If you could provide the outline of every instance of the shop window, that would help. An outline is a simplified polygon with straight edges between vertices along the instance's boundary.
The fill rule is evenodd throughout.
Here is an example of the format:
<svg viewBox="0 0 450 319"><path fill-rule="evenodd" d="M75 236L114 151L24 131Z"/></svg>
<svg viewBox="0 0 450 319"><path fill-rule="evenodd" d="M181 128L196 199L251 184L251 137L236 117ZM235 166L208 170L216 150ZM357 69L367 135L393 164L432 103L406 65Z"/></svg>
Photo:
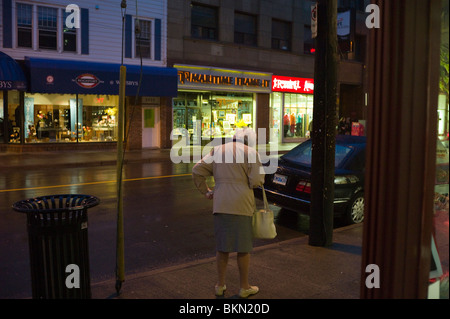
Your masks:
<svg viewBox="0 0 450 319"><path fill-rule="evenodd" d="M25 143L32 143L69 142L75 142L77 137L76 123L71 124L71 117L73 120L75 115L71 114L71 109L76 111L76 96L65 94L26 94L24 100L24 115Z"/></svg>
<svg viewBox="0 0 450 319"><path fill-rule="evenodd" d="M39 49L46 49L57 50L57 9L48 7L38 6L38 29Z"/></svg>
<svg viewBox="0 0 450 319"><path fill-rule="evenodd" d="M306 137L309 139L312 127L313 107L313 95L301 94L290 94L286 93L284 98L283 119L283 138L286 140Z"/></svg>
<svg viewBox="0 0 450 319"><path fill-rule="evenodd" d="M269 124L273 134L270 138L270 142L281 142L280 138L280 134L282 127L281 115L282 111L283 103L283 93L275 92L271 94L271 100L270 105Z"/></svg>
<svg viewBox="0 0 450 319"><path fill-rule="evenodd" d="M272 22L272 49L278 49L287 51L291 51L291 24L292 23L273 19Z"/></svg>
<svg viewBox="0 0 450 319"><path fill-rule="evenodd" d="M136 34L135 41L135 57L139 57L151 59L152 58L151 49L152 51L151 42L152 37L151 26L151 21L145 20L140 20L139 18L140 33ZM135 26L136 24L138 19L135 19Z"/></svg>
<svg viewBox="0 0 450 319"><path fill-rule="evenodd" d="M115 95L78 95L83 101L82 121L81 125L82 135L81 141L88 142L106 142L117 141L117 116L119 101L119 97Z"/></svg>
<svg viewBox="0 0 450 319"><path fill-rule="evenodd" d="M8 103L7 107L8 111L7 122L7 130L8 134L7 139L9 143L20 143L21 133L22 135L21 129L22 125L21 121L22 117L20 106L20 96L19 91L8 91Z"/></svg>
<svg viewBox="0 0 450 319"><path fill-rule="evenodd" d="M238 44L242 44L246 45L255 46L257 45L257 35L256 30L257 20L256 16L236 12L234 22L234 42Z"/></svg>
<svg viewBox="0 0 450 319"><path fill-rule="evenodd" d="M117 128L116 117L118 102L118 96L96 95L78 95L60 94L30 94L26 93L24 100L24 137L26 143L85 142L104 142L117 140Z"/></svg>
<svg viewBox="0 0 450 319"><path fill-rule="evenodd" d="M16 6L16 10L17 32L17 46L20 47L32 48L32 5L17 3Z"/></svg>
<svg viewBox="0 0 450 319"><path fill-rule="evenodd" d="M77 50L77 33L76 28L69 28L67 27L65 22L67 18L71 13L64 10L63 11L63 22L64 20L63 27L63 50L67 52L76 52Z"/></svg>
<svg viewBox="0 0 450 319"><path fill-rule="evenodd" d="M194 38L199 38L211 40L218 40L218 10L216 7L212 7L195 4L191 4L192 9L191 14L191 36Z"/></svg>
<svg viewBox="0 0 450 319"><path fill-rule="evenodd" d="M253 127L253 94L243 93L207 92L199 93L195 92L179 92L178 96L173 99L173 136L182 136L188 133L188 138L191 144L204 144L209 142L215 138L232 138L236 128L247 127Z"/></svg>
<svg viewBox="0 0 450 319"><path fill-rule="evenodd" d="M81 21L81 28L68 28L65 22L69 14L65 10L65 6L60 8L56 7L44 6L32 4L16 3L16 27L17 33L16 46L22 48L53 50L61 52L74 52L88 54L88 35L86 32L81 42L81 47L77 46L78 38L83 33L80 31L86 27L88 22L87 18ZM80 9L82 10L87 11L87 9ZM87 13L85 12L85 18Z"/></svg>

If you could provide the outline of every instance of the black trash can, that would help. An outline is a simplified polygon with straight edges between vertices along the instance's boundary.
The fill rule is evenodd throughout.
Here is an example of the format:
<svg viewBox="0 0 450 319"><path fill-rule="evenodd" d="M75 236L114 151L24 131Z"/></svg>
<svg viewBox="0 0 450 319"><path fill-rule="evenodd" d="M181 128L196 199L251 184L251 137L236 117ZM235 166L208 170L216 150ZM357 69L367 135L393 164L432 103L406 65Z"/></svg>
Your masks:
<svg viewBox="0 0 450 319"><path fill-rule="evenodd" d="M89 269L88 231L87 226L88 219L87 210L99 204L99 199L95 196L75 194L67 194L63 195L55 195L43 196L20 201L13 204L13 210L27 214L27 226L29 245L32 286L32 295L34 299L91 299L90 275Z"/></svg>

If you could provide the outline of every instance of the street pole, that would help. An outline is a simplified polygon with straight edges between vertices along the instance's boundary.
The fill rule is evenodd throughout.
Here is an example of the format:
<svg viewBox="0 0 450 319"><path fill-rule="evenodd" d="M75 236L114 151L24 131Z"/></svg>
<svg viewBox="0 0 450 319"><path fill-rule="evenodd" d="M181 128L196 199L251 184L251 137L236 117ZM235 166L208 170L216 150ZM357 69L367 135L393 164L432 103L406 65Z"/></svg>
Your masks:
<svg viewBox="0 0 450 319"><path fill-rule="evenodd" d="M314 103L312 133L312 156L310 225L309 244L313 246L328 246L332 245L334 198L334 167L335 157L337 82L337 0L317 0L317 35L316 39L314 87Z"/></svg>
<svg viewBox="0 0 450 319"><path fill-rule="evenodd" d="M116 274L116 292L119 294L123 280L124 282L124 235L123 220L122 179L123 175L122 171L123 157L124 122L125 85L126 83L126 67L121 64L120 71L119 103L118 118L118 131L117 154L117 173L116 171L117 179L117 204L118 208L117 221L117 229Z"/></svg>
<svg viewBox="0 0 450 319"><path fill-rule="evenodd" d="M126 68L123 63L124 43L125 20L126 6L127 8L126 0L121 0L122 22L122 49L119 84L119 98L118 121L117 153L116 175L117 195L117 220L116 255L116 284L115 286L117 294L119 295L125 274L124 249L123 203L122 188L123 184L122 180L123 176L123 160L124 156L123 152L124 130L124 122L125 124L124 116L125 100L126 78Z"/></svg>

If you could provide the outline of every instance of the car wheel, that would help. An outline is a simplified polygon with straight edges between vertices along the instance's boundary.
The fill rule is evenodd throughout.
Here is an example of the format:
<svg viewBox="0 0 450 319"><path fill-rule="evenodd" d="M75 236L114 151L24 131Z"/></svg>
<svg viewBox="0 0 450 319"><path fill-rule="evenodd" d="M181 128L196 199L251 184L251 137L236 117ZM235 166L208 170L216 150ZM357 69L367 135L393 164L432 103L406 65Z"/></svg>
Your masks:
<svg viewBox="0 0 450 319"><path fill-rule="evenodd" d="M355 195L350 202L348 207L346 219L349 224L357 224L363 222L364 218L364 193L360 192Z"/></svg>

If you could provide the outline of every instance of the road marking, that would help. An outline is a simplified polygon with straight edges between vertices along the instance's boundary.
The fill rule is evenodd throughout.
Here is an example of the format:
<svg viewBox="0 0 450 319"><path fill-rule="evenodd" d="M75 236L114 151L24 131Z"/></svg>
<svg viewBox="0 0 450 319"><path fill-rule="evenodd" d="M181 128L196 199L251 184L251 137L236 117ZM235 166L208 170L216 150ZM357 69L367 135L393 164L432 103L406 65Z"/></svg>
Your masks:
<svg viewBox="0 0 450 319"><path fill-rule="evenodd" d="M32 187L26 188L10 189L0 190L0 193L7 192L19 191L34 190L41 189L60 188L64 187L83 186L89 185L106 184L115 183L118 181L114 180L112 181L103 181L97 182L79 183L75 184L59 185L48 186ZM137 181L141 180L145 180L158 179L167 178L182 177L189 176L193 175L190 172L189 174L167 175L163 176L159 176L145 177L137 178L123 179L123 182Z"/></svg>

